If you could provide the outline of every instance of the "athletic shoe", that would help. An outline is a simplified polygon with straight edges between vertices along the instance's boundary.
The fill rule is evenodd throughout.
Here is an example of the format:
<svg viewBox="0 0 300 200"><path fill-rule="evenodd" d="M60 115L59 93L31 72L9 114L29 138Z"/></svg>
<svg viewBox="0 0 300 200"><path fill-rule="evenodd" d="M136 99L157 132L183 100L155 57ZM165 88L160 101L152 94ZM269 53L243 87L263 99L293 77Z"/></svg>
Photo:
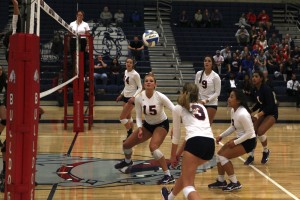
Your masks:
<svg viewBox="0 0 300 200"><path fill-rule="evenodd" d="M237 183L230 182L226 187L222 188L223 191L229 192L234 190L238 190L242 188L242 186L238 180Z"/></svg>
<svg viewBox="0 0 300 200"><path fill-rule="evenodd" d="M133 165L133 161L132 161L129 163L125 162L125 159L123 160L115 165L115 167L114 165L115 169L121 169L125 167L129 167L129 166Z"/></svg>
<svg viewBox="0 0 300 200"><path fill-rule="evenodd" d="M262 164L266 164L268 162L270 153L270 150L267 151L269 152L263 152L263 154L261 162Z"/></svg>
<svg viewBox="0 0 300 200"><path fill-rule="evenodd" d="M217 181L213 183L208 185L208 188L215 189L221 189L227 186L227 182L225 181L221 182L217 180L215 180Z"/></svg>
<svg viewBox="0 0 300 200"><path fill-rule="evenodd" d="M175 180L173 176L171 175L172 176L167 175L163 175L165 176L160 180L159 180L157 184L168 184L175 183Z"/></svg>
<svg viewBox="0 0 300 200"><path fill-rule="evenodd" d="M249 156L244 163L244 165L249 165L253 163L254 159L254 157L253 156Z"/></svg>
<svg viewBox="0 0 300 200"><path fill-rule="evenodd" d="M166 187L163 187L161 190L161 194L163 198L163 200L168 200L168 196L170 193Z"/></svg>

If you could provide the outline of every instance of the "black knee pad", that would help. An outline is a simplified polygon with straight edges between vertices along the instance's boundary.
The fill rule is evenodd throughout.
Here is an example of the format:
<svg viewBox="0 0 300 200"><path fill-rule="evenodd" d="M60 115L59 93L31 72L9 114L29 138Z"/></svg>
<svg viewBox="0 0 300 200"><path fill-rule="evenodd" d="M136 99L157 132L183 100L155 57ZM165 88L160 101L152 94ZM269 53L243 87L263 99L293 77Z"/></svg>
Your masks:
<svg viewBox="0 0 300 200"><path fill-rule="evenodd" d="M6 140L5 140L2 147L1 148L1 152L4 153L6 152Z"/></svg>
<svg viewBox="0 0 300 200"><path fill-rule="evenodd" d="M4 126L6 126L6 119L3 119L3 121L2 119L0 123Z"/></svg>

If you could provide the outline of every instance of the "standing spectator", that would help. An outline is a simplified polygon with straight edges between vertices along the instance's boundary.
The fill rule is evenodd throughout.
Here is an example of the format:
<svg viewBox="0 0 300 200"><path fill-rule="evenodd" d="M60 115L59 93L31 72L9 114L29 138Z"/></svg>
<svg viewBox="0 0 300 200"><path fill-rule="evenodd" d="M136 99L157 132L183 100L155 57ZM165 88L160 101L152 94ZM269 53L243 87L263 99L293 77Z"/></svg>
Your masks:
<svg viewBox="0 0 300 200"><path fill-rule="evenodd" d="M291 77L291 81L290 79L287 83L287 94L290 96L294 96L296 99L296 107L300 108L300 84L298 80L296 78L296 74L293 73Z"/></svg>
<svg viewBox="0 0 300 200"><path fill-rule="evenodd" d="M234 25L236 25L240 27L240 26L244 25L246 27L250 28L251 26L251 25L247 23L245 16L245 15L246 14L242 13L239 19L239 22Z"/></svg>
<svg viewBox="0 0 300 200"><path fill-rule="evenodd" d="M217 54L213 56L213 58L215 62L217 68L216 72L217 71L220 76L222 72L222 64L224 63L224 59L223 56L220 55L220 50L217 50L216 53Z"/></svg>
<svg viewBox="0 0 300 200"><path fill-rule="evenodd" d="M199 194L196 192L194 182L195 176L195 172L198 166L203 164L212 159L215 149L213 134L209 122L207 111L201 103L198 103L198 94L199 94L197 85L190 83L186 83L181 94L178 99L178 105L174 109L172 113L173 119L173 131L171 155L170 161L172 166L176 165L178 161L176 155L176 151L180 140L181 132L180 126L181 120L187 130L185 139L186 145L183 153L182 172L174 187L171 191L168 191L166 187L162 188L161 192L164 200L174 199L177 194L183 189L184 196L188 199L200 199Z"/></svg>
<svg viewBox="0 0 300 200"><path fill-rule="evenodd" d="M118 10L114 15L115 22L117 27L119 27L123 24L124 18L124 14L121 9L118 9Z"/></svg>
<svg viewBox="0 0 300 200"><path fill-rule="evenodd" d="M248 13L247 12L246 17L247 23L251 25L252 26L256 26L256 19L257 21L255 13L252 13L254 12L250 9Z"/></svg>
<svg viewBox="0 0 300 200"><path fill-rule="evenodd" d="M167 184L174 183L175 181L168 168L165 158L164 154L159 149L169 131L169 121L167 116L164 110L164 106L165 107L172 111L174 107L173 103L169 100L167 96L155 90L157 86L156 80L152 74L147 74L144 79L144 89L141 93L137 94L134 103L135 104L136 116L137 129L124 141L123 146L123 150L125 155L125 159L115 165L115 168L120 170L122 172L127 173L126 169L132 165L133 165L133 161L131 160L132 154L132 148L137 145L146 141L151 138L149 145L149 149L153 157L160 165L165 174L158 184ZM142 116L144 113L144 123L142 120Z"/></svg>
<svg viewBox="0 0 300 200"><path fill-rule="evenodd" d="M131 57L135 58L135 60L144 60L144 45L142 41L141 40L140 41L138 36L134 36L133 41L131 41L128 47L128 56Z"/></svg>
<svg viewBox="0 0 300 200"><path fill-rule="evenodd" d="M217 181L213 183L208 185L209 188L221 189L228 192L241 189L242 187L235 174L232 162L231 163L230 159L238 157L247 153L253 150L256 146L256 137L254 127L251 119L250 110L248 107L247 102L243 93L239 90L235 90L230 93L228 100L228 106L232 108L231 111L231 123L229 128L219 135L216 139L217 144L224 138L236 131L236 137L235 137L224 144L218 152L217 155L217 162L218 172ZM225 179L225 174L226 172L231 182L228 185Z"/></svg>
<svg viewBox="0 0 300 200"><path fill-rule="evenodd" d="M245 46L249 43L250 39L250 36L248 31L246 30L244 25L243 25L239 28L241 29L238 29L235 35L238 45L241 46L239 45Z"/></svg>
<svg viewBox="0 0 300 200"><path fill-rule="evenodd" d="M206 28L211 26L211 17L210 13L208 9L205 9L203 15L202 14L202 19L203 27Z"/></svg>
<svg viewBox="0 0 300 200"><path fill-rule="evenodd" d="M269 15L267 14L265 10L262 10L260 14L258 15L257 19L259 26L262 26L267 28L267 30L270 30L271 24Z"/></svg>
<svg viewBox="0 0 300 200"><path fill-rule="evenodd" d="M110 12L108 7L106 5L100 15L100 18L103 25L104 26L106 27L109 26L112 20L112 13Z"/></svg>
<svg viewBox="0 0 300 200"><path fill-rule="evenodd" d="M255 105L252 109L252 113L255 132L257 136L263 147L263 155L261 161L262 164L266 164L269 159L270 151L268 148L268 143L266 133L270 128L274 125L278 118L278 107L276 103L275 104L275 99L271 88L267 85L265 83L263 72L259 71L255 71L252 78L252 82L255 89L254 91L254 95L257 103ZM253 163L254 159L254 149L249 154L249 156L244 163L246 165ZM258 112L254 112L258 110Z"/></svg>
<svg viewBox="0 0 300 200"><path fill-rule="evenodd" d="M215 9L211 16L211 22L213 27L221 27L223 18L221 13L220 13L218 9Z"/></svg>
<svg viewBox="0 0 300 200"><path fill-rule="evenodd" d="M201 27L202 23L202 14L200 9L199 9L195 12L194 17L194 25L197 27Z"/></svg>
<svg viewBox="0 0 300 200"><path fill-rule="evenodd" d="M131 116L132 109L134 108L134 104L135 98L142 90L142 86L140 76L134 69L135 64L135 60L132 58L127 58L126 61L126 68L124 76L124 85L125 85L123 90L116 100L117 102L121 100L123 100L123 109L120 115L120 120L121 124L123 124L127 131L127 138L132 134L133 128L133 120Z"/></svg>
<svg viewBox="0 0 300 200"><path fill-rule="evenodd" d="M94 67L94 71L95 87L97 84L97 80L100 79L102 83L103 86L107 85L108 78L108 74L109 72L107 66L107 65L104 61L102 55L98 55L97 58L94 63L95 64Z"/></svg>
<svg viewBox="0 0 300 200"><path fill-rule="evenodd" d="M142 21L140 13L136 10L134 10L134 11L131 15L131 21L134 27L140 27L142 23L141 19Z"/></svg>
<svg viewBox="0 0 300 200"><path fill-rule="evenodd" d="M113 84L120 85L121 83L121 65L120 65L118 60L117 58L113 58L112 62L111 62L109 67L110 69L110 78L111 84Z"/></svg>
<svg viewBox="0 0 300 200"><path fill-rule="evenodd" d="M186 10L183 10L180 15L179 18L179 22L181 27L188 27L189 25L189 20L187 15Z"/></svg>

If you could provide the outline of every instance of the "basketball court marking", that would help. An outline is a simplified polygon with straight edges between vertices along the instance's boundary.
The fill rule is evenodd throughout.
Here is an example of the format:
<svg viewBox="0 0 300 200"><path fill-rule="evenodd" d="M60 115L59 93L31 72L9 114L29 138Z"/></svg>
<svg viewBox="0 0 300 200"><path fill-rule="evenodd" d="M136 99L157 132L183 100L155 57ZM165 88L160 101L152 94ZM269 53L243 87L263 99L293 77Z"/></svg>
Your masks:
<svg viewBox="0 0 300 200"><path fill-rule="evenodd" d="M255 171L265 178L272 183L277 187L288 195L295 200L299 200L299 198L297 197L282 186L274 180L260 170L251 164L251 165L248 166L250 167ZM244 161L246 160L241 157L237 157L243 162L246 162ZM224 144L220 142L218 143L223 146Z"/></svg>

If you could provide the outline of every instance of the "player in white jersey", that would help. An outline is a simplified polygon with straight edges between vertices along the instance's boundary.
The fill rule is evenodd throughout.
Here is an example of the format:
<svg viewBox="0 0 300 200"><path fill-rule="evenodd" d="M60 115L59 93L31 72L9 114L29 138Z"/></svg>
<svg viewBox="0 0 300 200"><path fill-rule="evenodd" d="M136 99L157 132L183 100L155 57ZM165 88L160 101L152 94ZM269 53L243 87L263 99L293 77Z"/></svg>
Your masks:
<svg viewBox="0 0 300 200"><path fill-rule="evenodd" d="M178 105L176 105L172 113L173 119L173 129L172 146L170 162L174 167L177 163L176 153L181 134L181 130L180 126L181 120L184 125L186 132L185 140L186 142L185 148L183 153L182 170L181 175L177 181L172 191L170 193L165 187L160 191L165 200L173 200L178 193L182 190L184 195L187 199L200 199L199 194L196 192L194 184L195 174L197 167L212 159L215 151L215 144L212 131L210 125L207 111L201 103L198 103L198 86L193 83L186 83L181 94L178 99Z"/></svg>
<svg viewBox="0 0 300 200"><path fill-rule="evenodd" d="M123 150L126 158L119 163L115 165L115 168L120 170L121 172L128 173L128 170L133 163L131 159L132 153L132 148L137 145L146 141L151 138L151 140L149 144L149 148L154 158L154 159L158 161L165 175L157 184L165 184L174 183L175 181L168 168L165 158L163 154L159 149L169 131L169 121L164 111L164 107L166 107L172 111L174 107L173 103L169 100L167 96L155 90L156 84L156 80L152 74L147 74L144 79L144 86L145 90L140 93L135 99L136 119L138 128L129 136L123 144ZM142 121L142 114L144 114L144 124Z"/></svg>
<svg viewBox="0 0 300 200"><path fill-rule="evenodd" d="M221 80L219 76L216 72L212 71L215 63L214 59L210 56L206 56L204 60L204 70L201 70L196 73L195 80L195 84L198 86L199 90L199 99L201 103L205 106L208 112L210 124L213 122L215 115L217 111L218 102L218 98L220 94L221 88Z"/></svg>
<svg viewBox="0 0 300 200"><path fill-rule="evenodd" d="M125 86L123 90L116 100L117 102L123 99L123 109L120 115L120 121L125 127L127 131L127 138L132 133L133 127L133 120L131 116L131 112L134 107L134 104L135 98L142 90L142 86L140 76L134 69L134 65L135 61L133 58L127 58L126 61L126 68L124 78L124 84Z"/></svg>
<svg viewBox="0 0 300 200"><path fill-rule="evenodd" d="M216 182L208 185L209 188L219 188L225 191L231 191L241 189L242 185L240 183L237 179L234 170L233 165L230 159L235 158L252 151L256 146L256 136L252 119L250 114L250 110L247 105L247 102L243 93L241 90L233 90L230 94L228 101L228 106L232 107L231 112L231 126L216 138L216 142L219 143L222 139L236 131L236 137L230 140L223 145L217 154L217 158L218 176ZM230 183L228 185L225 179L225 171L230 179Z"/></svg>

